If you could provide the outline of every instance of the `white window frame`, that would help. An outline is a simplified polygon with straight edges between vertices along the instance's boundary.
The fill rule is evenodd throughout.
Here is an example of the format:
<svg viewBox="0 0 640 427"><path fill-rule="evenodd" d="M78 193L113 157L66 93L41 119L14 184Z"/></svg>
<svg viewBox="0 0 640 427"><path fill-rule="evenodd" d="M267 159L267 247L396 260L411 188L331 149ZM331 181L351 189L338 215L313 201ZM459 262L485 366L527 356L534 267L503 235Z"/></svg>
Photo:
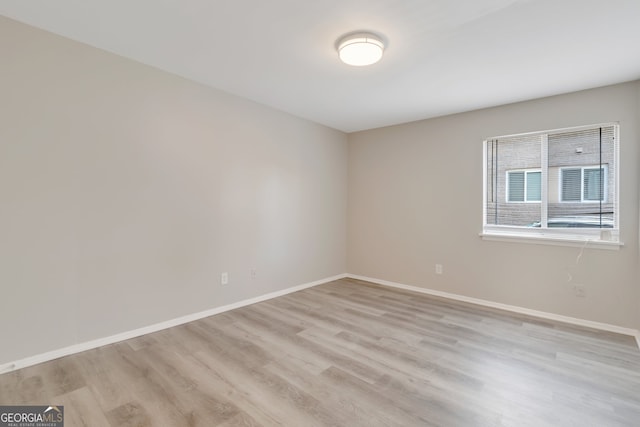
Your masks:
<svg viewBox="0 0 640 427"><path fill-rule="evenodd" d="M620 216L619 190L620 170L620 133L619 122L606 123L518 134L514 134L488 138L483 141L483 209L483 230L479 235L485 240L539 244L582 247L587 245L600 249L610 249L617 250L625 244L620 241ZM614 180L616 189L613 202L615 207L614 218L614 227L605 229L595 228L546 228L548 211L548 136L558 133L593 129L613 126L615 142L614 151L615 176ZM542 228L487 224L487 186L488 182L487 169L487 145L490 141L511 138L518 136L541 136L541 199L541 218ZM605 182L607 186L609 172L607 169ZM591 203L599 203L599 201L587 201ZM580 185L584 185L583 178ZM585 190L581 189L582 195Z"/></svg>
<svg viewBox="0 0 640 427"><path fill-rule="evenodd" d="M560 196L560 203L587 203L591 204L608 203L608 165L604 164L602 165L576 166L569 166L560 168L559 172L558 183L559 187L557 192ZM592 169L603 169L603 175L602 179L604 180L603 195L604 196L602 201L598 200L591 200L585 199L584 189L585 179L585 170L589 170ZM580 169L581 171L580 187L581 201L566 201L563 199L564 193L563 195L562 175L564 170L570 170L573 169Z"/></svg>
<svg viewBox="0 0 640 427"><path fill-rule="evenodd" d="M531 173L542 172L541 169L530 168L532 169L518 169L510 170L506 171L506 192L505 197L506 203L541 203L542 199L538 200L527 200L528 178L528 174ZM514 201L509 199L510 191L510 184L509 175L512 173L516 173L519 172L524 172L524 188L523 201Z"/></svg>

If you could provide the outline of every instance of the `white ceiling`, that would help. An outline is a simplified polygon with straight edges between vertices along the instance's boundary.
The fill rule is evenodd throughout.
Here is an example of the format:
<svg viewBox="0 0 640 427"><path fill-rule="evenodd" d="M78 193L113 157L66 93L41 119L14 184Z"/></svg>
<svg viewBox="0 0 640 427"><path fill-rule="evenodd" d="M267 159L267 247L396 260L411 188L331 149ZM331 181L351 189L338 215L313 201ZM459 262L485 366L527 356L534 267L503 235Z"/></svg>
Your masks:
<svg viewBox="0 0 640 427"><path fill-rule="evenodd" d="M0 0L0 14L293 114L347 132L367 129L621 82L640 78L640 0L221 0L56 0L46 1ZM382 36L389 44L381 62L368 68L350 67L339 62L334 42L344 34L356 30L370 30Z"/></svg>

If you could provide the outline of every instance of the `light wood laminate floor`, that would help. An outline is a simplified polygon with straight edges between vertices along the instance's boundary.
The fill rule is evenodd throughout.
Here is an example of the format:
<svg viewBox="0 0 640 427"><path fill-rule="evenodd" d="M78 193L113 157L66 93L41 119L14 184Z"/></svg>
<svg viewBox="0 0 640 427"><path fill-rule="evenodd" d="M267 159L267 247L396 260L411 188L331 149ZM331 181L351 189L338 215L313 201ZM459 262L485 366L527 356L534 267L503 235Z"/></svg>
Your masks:
<svg viewBox="0 0 640 427"><path fill-rule="evenodd" d="M0 376L0 404L64 404L67 426L344 426L609 426L640 426L640 353L632 337L595 331L352 280L344 279L194 322L6 374Z"/></svg>

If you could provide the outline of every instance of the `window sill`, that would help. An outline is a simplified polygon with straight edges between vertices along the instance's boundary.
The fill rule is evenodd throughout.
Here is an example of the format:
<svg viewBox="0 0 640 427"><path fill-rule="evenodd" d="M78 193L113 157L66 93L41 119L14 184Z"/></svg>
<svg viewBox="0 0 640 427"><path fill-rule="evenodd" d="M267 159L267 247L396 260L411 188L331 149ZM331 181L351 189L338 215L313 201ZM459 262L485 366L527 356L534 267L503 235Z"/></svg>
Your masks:
<svg viewBox="0 0 640 427"><path fill-rule="evenodd" d="M575 236L559 235L529 235L516 233L496 232L485 232L478 234L483 240L533 244L560 246L580 247L584 247L607 250L619 250L625 243L612 240L602 240L598 238L588 238Z"/></svg>

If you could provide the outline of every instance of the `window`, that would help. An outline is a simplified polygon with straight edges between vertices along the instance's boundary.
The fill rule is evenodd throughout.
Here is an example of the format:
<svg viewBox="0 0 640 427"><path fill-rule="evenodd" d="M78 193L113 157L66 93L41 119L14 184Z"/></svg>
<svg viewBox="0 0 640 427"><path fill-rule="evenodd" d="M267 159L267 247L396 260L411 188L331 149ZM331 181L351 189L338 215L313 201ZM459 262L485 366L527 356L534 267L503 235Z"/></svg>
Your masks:
<svg viewBox="0 0 640 427"><path fill-rule="evenodd" d="M576 241L592 240L597 241L618 242L618 228L618 125L608 124L581 127L492 138L484 141L484 182L483 237L500 236L505 237L529 237L537 239Z"/></svg>
<svg viewBox="0 0 640 427"><path fill-rule="evenodd" d="M569 168L561 168L561 202L583 202L591 203L606 202L606 168L597 166L591 167Z"/></svg>
<svg viewBox="0 0 640 427"><path fill-rule="evenodd" d="M507 202L511 203L520 202L541 202L541 171L508 171L507 183L508 189L506 193L507 195Z"/></svg>

